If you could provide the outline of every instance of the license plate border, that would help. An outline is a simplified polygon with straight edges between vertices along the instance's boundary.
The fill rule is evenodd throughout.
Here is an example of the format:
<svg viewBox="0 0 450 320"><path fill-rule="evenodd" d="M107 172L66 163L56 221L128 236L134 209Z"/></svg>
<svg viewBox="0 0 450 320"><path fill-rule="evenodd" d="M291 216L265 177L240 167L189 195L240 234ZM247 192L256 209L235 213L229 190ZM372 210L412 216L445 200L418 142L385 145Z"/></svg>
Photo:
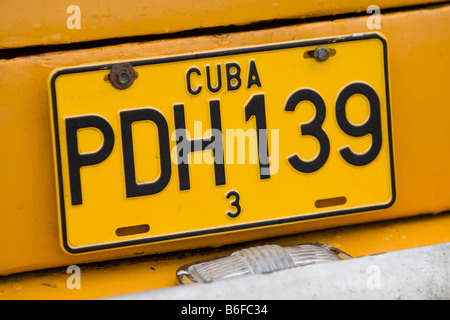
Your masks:
<svg viewBox="0 0 450 320"><path fill-rule="evenodd" d="M76 67L68 67L54 70L49 76L49 84L51 100L50 109L50 115L53 120L52 133L54 160L56 164L55 170L57 189L57 198L60 239L63 249L70 254L84 253L168 241L242 230L248 230L260 227L267 227L275 225L285 225L289 223L332 217L355 213L378 210L391 207L396 202L396 191L393 146L389 75L387 41L380 33L362 33L336 37L293 41L228 49L185 54L139 60L125 60L134 67L145 65L168 63L172 62L193 60L231 55L313 46L324 45L335 43L372 39L378 39L383 44L383 54L386 100L387 122L391 179L392 198L390 203L357 208L295 216L292 217L247 223L203 230L191 231L159 236L108 243L82 247L71 247L68 242L65 212L64 194L61 157L55 82L58 76L68 74L110 69L118 62L102 63L93 65Z"/></svg>

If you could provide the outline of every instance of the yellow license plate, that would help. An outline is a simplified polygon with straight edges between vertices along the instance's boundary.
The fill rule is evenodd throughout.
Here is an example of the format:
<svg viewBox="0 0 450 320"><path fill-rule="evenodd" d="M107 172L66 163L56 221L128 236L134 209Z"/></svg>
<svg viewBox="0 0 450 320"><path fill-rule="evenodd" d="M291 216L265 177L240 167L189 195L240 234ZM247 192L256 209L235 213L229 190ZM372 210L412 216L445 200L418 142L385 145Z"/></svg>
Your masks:
<svg viewBox="0 0 450 320"><path fill-rule="evenodd" d="M63 68L54 71L50 79L51 106L61 242L67 252L76 253L264 227L366 211L376 216L378 209L389 207L395 200L394 164L392 146L386 41L377 33L337 38L290 42L182 55Z"/></svg>

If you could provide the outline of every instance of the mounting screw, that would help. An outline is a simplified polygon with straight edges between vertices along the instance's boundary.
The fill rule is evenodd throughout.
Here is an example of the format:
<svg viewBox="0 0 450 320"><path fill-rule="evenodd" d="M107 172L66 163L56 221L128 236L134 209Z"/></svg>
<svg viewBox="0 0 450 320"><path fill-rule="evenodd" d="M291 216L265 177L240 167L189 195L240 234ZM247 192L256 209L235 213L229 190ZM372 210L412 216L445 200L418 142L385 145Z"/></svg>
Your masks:
<svg viewBox="0 0 450 320"><path fill-rule="evenodd" d="M114 88L122 90L129 88L137 77L137 74L133 68L130 63L120 63L114 65L111 69L110 73L108 76L108 78Z"/></svg>
<svg viewBox="0 0 450 320"><path fill-rule="evenodd" d="M319 62L323 62L327 60L330 56L330 52L327 48L322 46L323 47L319 47L314 50L313 57Z"/></svg>

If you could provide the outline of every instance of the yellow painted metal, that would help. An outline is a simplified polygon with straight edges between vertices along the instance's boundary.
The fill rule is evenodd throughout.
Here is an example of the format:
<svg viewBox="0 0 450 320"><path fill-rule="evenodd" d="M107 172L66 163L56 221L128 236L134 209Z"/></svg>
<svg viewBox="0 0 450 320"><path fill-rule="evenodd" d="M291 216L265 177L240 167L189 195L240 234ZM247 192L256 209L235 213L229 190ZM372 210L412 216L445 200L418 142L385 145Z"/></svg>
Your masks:
<svg viewBox="0 0 450 320"><path fill-rule="evenodd" d="M364 12L374 3L370 0L336 0L331 3L327 1L267 0L237 1L215 0L201 0L194 3L181 0L171 1L157 0L150 3L138 0L126 1L88 0L68 1L52 0L41 2L30 0L17 0L13 1L1 1L0 6L0 48L18 48L28 46L61 44L124 37L170 33L201 28L218 27L233 25L243 25L263 21L281 19L289 19ZM438 0L378 0L376 4L382 9L405 6L442 2Z"/></svg>
<svg viewBox="0 0 450 320"><path fill-rule="evenodd" d="M5 274L59 266L163 252L203 246L217 247L227 244L288 234L367 222L369 217L362 215L349 215L335 220L323 219L309 223L292 224L285 227L261 229L256 232L231 233L227 235L173 242L157 247L149 245L138 249L121 249L108 252L71 256L63 252L59 245L54 168L52 156L50 119L48 106L47 79L52 70L57 67L119 59L135 59L183 53L320 37L328 37L367 31L366 16L296 25L257 31L129 44L83 50L51 53L0 61L0 99L1 103L0 128L1 145L0 154L1 180L0 223L0 273ZM378 211L371 219L383 220L427 213L437 213L449 210L450 176L449 164L450 114L447 72L450 68L450 61L447 54L450 44L449 20L450 6L446 5L427 9L381 15L381 31L389 41L390 78L397 190L397 200L390 209ZM418 223L413 229L415 239L433 238L439 225ZM374 246L368 239L363 245ZM439 222L440 216L431 217ZM422 245L419 239L414 245Z"/></svg>
<svg viewBox="0 0 450 320"><path fill-rule="evenodd" d="M436 244L450 241L450 213L407 218L384 222L371 223L355 226L350 226L312 232L272 239L268 239L213 249L202 249L104 262L81 265L78 279L79 289L73 288L72 272L66 267L23 273L0 278L0 300L7 299L93 299L176 286L177 282L175 274L177 269L184 264L221 256L228 255L237 250L252 246L268 244L286 245L300 243L319 242L328 244L347 252L355 257Z"/></svg>
<svg viewBox="0 0 450 320"><path fill-rule="evenodd" d="M247 47L225 54L220 51L196 53L199 58L177 56L164 58L159 64L154 61L133 61L138 77L128 89L118 90L104 80L111 71L103 66L90 66L90 72L83 67L56 70L51 83L55 96L52 119L56 116L55 136L58 155L56 162L58 191L63 245L70 253L82 252L190 237L197 235L221 233L231 231L346 214L365 210L370 217L377 214L372 208L389 207L395 199L394 179L391 167L390 120L384 52L386 42L376 34L369 34L356 41L354 35L328 45L338 53L324 63L303 56L307 52L313 51L319 44L304 46L290 42L278 44L271 48ZM175 106L183 104L188 139L207 139L214 134L216 141L209 142L215 149L213 159L210 151L191 153L188 159L189 177L178 174L181 159L176 159L181 145L176 142ZM335 107L339 93L357 83L363 85L376 96L356 94L348 100L346 118L360 126L367 120L375 133L353 138L339 127ZM294 102L297 112L285 111L286 102L301 90L312 90L325 104L325 111L316 111L311 102ZM128 126L122 118L126 113L143 115L146 110L153 115L132 123L129 138L133 145L132 159L124 160L124 129ZM101 162L70 171L71 162L82 157L92 157L101 145L114 145ZM306 161L316 161L318 152L327 155L326 161L311 172L293 167L288 160L294 153ZM68 131L69 123L75 123L89 116L111 127L113 134L99 131L95 122L77 132ZM373 154L373 158L358 166L345 161L338 150L347 146L356 154ZM221 90L212 93L208 88L205 67L211 66L217 78L216 65L221 65ZM299 135L299 123L305 124L324 115L324 122L309 133L322 139ZM163 182L161 190L131 193L128 188L136 183L141 187ZM258 142L256 122L260 121L263 114L269 142ZM260 170L261 152L265 147L270 153L270 174ZM324 206L315 202L343 196L346 201ZM78 150L69 152L69 137L77 137ZM126 182L126 170L132 166L133 182ZM192 79L189 89L197 88L201 92L192 94L187 91L187 78ZM220 132L211 132L213 120L220 125ZM231 75L238 83L230 88L227 80ZM331 147L327 147L322 137L317 134L323 131ZM235 76L227 72L231 62L236 70ZM210 101L215 103L218 113L214 118ZM78 171L81 177L79 190L73 183L78 177ZM223 169L223 181L219 180L221 173L214 163L218 163ZM235 191L238 201L225 196ZM188 75L192 69L201 71L201 75ZM253 110L255 119L246 116L248 110ZM252 75L259 80L250 86ZM115 230L131 230L124 235ZM230 217L228 213L236 211L239 215ZM190 184L181 188L181 182ZM313 99L319 110L319 102ZM80 198L74 196L80 190Z"/></svg>

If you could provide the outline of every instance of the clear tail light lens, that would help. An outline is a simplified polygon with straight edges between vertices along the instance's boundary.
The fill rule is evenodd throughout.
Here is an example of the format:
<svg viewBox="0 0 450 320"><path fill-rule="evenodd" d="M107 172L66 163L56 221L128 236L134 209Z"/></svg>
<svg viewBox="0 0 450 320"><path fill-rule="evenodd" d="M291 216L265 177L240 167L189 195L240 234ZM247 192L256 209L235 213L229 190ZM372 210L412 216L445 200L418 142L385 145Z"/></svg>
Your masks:
<svg viewBox="0 0 450 320"><path fill-rule="evenodd" d="M197 282L206 283L221 279L255 273L266 273L317 263L347 259L352 257L346 253L333 247L319 243L305 243L307 244L290 245L286 246L270 245L258 246L240 250L235 252L230 255L184 265L177 270L177 279L182 284L193 283Z"/></svg>

